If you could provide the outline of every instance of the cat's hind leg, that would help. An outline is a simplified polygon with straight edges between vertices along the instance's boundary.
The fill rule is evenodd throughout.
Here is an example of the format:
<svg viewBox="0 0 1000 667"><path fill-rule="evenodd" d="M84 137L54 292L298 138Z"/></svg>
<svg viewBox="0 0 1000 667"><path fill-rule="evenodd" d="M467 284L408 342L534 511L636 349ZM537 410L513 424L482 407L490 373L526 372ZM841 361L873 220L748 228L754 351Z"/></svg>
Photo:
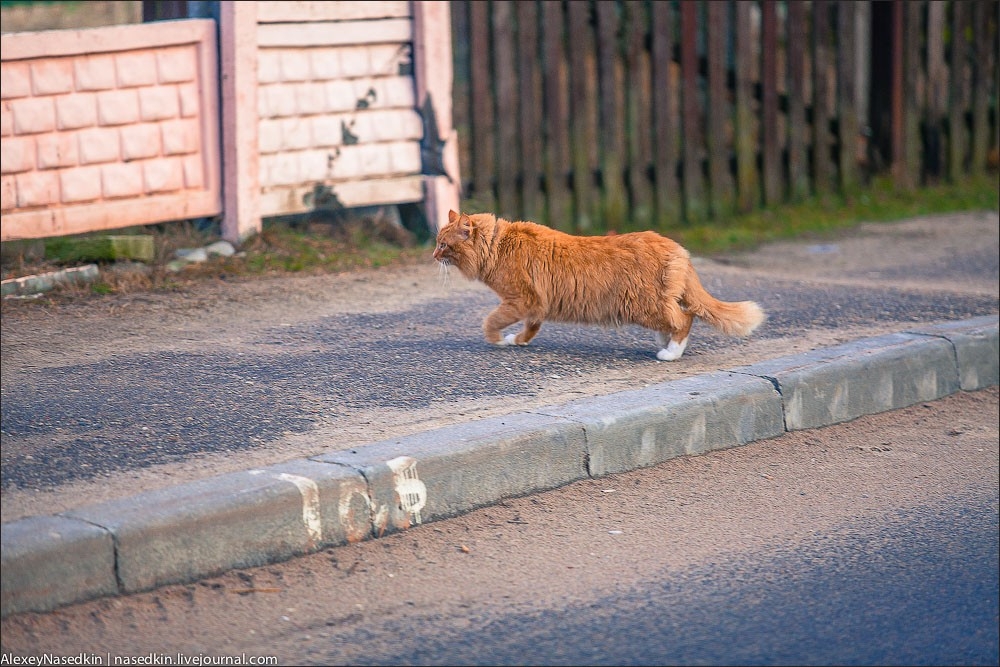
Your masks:
<svg viewBox="0 0 1000 667"><path fill-rule="evenodd" d="M516 335L508 334L505 338L508 344L527 345L534 337L538 332L542 324L540 320L529 320L525 321L524 329Z"/></svg>
<svg viewBox="0 0 1000 667"><path fill-rule="evenodd" d="M674 320L679 320L679 326L675 325L670 331L657 331L657 340L661 348L657 353L657 358L662 361L674 361L681 357L686 348L694 317L681 310L681 317L674 316Z"/></svg>

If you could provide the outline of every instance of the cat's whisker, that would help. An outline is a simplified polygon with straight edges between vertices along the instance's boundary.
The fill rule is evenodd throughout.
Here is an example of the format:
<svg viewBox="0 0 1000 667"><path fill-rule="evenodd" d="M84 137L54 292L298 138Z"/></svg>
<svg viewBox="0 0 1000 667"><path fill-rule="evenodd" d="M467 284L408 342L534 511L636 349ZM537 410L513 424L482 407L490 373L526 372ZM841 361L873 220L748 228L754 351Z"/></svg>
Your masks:
<svg viewBox="0 0 1000 667"><path fill-rule="evenodd" d="M450 265L442 262L438 262L438 270L440 277L441 275L442 284L446 286L449 284L450 274Z"/></svg>

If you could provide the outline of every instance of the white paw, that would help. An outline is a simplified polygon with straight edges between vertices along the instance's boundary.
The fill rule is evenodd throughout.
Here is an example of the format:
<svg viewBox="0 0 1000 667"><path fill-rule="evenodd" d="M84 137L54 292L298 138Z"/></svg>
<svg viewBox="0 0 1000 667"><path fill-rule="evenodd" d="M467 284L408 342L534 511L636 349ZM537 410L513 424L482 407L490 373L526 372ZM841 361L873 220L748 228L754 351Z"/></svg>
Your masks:
<svg viewBox="0 0 1000 667"><path fill-rule="evenodd" d="M516 334L507 334L496 343L496 345L501 346L506 346L515 345L515 338Z"/></svg>
<svg viewBox="0 0 1000 667"><path fill-rule="evenodd" d="M682 355L686 347L688 341L687 337L679 343L671 340L668 345L657 353L657 358L662 361L673 361L679 359Z"/></svg>

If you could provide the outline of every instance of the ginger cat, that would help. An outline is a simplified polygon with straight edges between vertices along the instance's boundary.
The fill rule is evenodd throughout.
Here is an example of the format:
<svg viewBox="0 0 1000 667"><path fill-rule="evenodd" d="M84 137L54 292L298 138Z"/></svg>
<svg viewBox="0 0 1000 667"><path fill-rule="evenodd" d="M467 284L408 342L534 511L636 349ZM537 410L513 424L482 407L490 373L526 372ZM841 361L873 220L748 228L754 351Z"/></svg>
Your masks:
<svg viewBox="0 0 1000 667"><path fill-rule="evenodd" d="M536 223L507 221L485 213L469 215L450 211L448 224L439 231L433 257L447 269L453 265L468 279L482 281L500 297L502 303L483 320L486 341L499 345L528 345L545 320L611 326L634 324L655 331L661 347L656 357L667 362L680 358L686 347L694 316L701 318L727 335L747 336L765 320L765 313L753 301L725 302L717 300L704 289L690 261L689 253L675 241L651 231L608 236L573 236ZM523 320L525 328L517 334L502 335L502 329Z"/></svg>

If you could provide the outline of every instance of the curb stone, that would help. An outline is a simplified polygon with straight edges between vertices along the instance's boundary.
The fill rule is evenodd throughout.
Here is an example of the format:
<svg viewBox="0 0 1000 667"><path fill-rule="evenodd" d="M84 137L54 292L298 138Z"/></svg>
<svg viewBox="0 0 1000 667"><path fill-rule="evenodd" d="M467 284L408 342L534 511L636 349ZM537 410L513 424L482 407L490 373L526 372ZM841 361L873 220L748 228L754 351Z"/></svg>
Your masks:
<svg viewBox="0 0 1000 667"><path fill-rule="evenodd" d="M402 530L417 524L447 518L512 497L555 488L577 480L654 465L675 457L737 446L794 430L819 427L998 384L998 319L996 315L924 327L633 390L442 428L253 470L231 473L49 516L30 517L1 525L0 541L0 615L47 610L97 597L137 592L170 583L187 583L231 569L261 565Z"/></svg>

